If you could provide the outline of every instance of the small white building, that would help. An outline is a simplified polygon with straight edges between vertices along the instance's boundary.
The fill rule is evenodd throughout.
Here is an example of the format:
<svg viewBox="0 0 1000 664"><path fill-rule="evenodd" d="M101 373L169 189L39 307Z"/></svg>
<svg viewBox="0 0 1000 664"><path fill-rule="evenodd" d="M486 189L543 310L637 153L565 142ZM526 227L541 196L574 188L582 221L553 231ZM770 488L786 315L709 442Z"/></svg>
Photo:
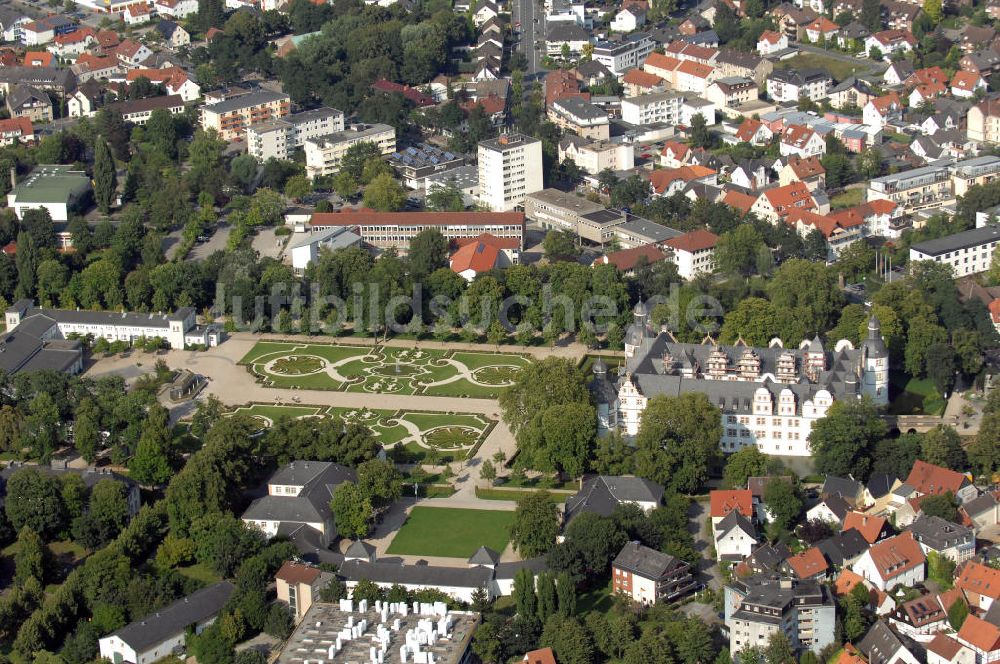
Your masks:
<svg viewBox="0 0 1000 664"><path fill-rule="evenodd" d="M883 540L875 544L867 551L851 566L852 570L880 590L888 591L899 585L913 587L925 579L926 556L910 532L905 533Z"/></svg>
<svg viewBox="0 0 1000 664"><path fill-rule="evenodd" d="M152 614L127 625L99 640L100 657L116 664L149 664L174 654L176 649L182 649L186 643L186 634L190 628L197 635L212 624L235 590L231 583L224 581L195 592Z"/></svg>
<svg viewBox="0 0 1000 664"><path fill-rule="evenodd" d="M303 226L301 229L297 227L286 248L286 252L290 257L292 266L296 274L302 274L309 265L318 258L321 251L325 249L330 251L359 245L362 238L347 227L332 226L311 228Z"/></svg>
<svg viewBox="0 0 1000 664"><path fill-rule="evenodd" d="M672 250L673 261L677 268L679 276L689 281L700 274L713 272L715 268L714 255L714 249L719 239L717 235L704 229L698 229L664 241L662 245Z"/></svg>

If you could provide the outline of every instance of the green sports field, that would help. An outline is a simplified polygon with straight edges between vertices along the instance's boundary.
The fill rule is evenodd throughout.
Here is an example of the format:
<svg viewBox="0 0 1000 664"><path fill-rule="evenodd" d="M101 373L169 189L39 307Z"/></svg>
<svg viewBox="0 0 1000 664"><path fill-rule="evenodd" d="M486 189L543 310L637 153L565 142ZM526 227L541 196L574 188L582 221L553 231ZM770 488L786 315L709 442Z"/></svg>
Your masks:
<svg viewBox="0 0 1000 664"><path fill-rule="evenodd" d="M426 556L441 556L467 559L482 545L502 553L509 541L509 529L514 517L514 512L502 511L425 507L417 506L412 509L406 522L396 534L387 550L387 554Z"/></svg>

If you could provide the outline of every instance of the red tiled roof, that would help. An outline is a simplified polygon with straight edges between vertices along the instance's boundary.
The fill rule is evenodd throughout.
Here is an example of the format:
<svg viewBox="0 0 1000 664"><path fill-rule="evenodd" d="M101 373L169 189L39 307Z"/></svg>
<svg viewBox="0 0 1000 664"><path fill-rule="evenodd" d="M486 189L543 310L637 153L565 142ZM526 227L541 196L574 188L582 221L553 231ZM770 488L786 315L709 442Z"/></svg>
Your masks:
<svg viewBox="0 0 1000 664"><path fill-rule="evenodd" d="M453 272L459 273L470 270L478 274L492 269L497 266L497 261L503 248L515 248L519 245L515 239L513 247L501 246L501 242L491 241L500 239L490 234L484 233L461 246L458 250L453 253L450 259L450 266Z"/></svg>
<svg viewBox="0 0 1000 664"><path fill-rule="evenodd" d="M649 264L663 260L667 257L660 249L653 244L646 244L629 249L609 253L604 255L599 261L603 264L612 264L620 271L625 271L632 270L639 261L639 259L644 257Z"/></svg>
<svg viewBox="0 0 1000 664"><path fill-rule="evenodd" d="M821 16L805 26L805 30L819 31L825 34L826 33L834 32L839 30L840 26L823 16Z"/></svg>
<svg viewBox="0 0 1000 664"><path fill-rule="evenodd" d="M981 80L981 76L977 73L962 70L958 70L955 74L951 81L951 86L960 90L971 92L976 89L977 85Z"/></svg>
<svg viewBox="0 0 1000 664"><path fill-rule="evenodd" d="M807 179L819 175L825 175L825 169L818 157L812 156L804 158L797 156L791 156L788 161L788 166L790 166L794 174L800 179Z"/></svg>
<svg viewBox="0 0 1000 664"><path fill-rule="evenodd" d="M688 75L703 79L707 79L715 70L712 66L691 60L685 60L676 70Z"/></svg>
<svg viewBox="0 0 1000 664"><path fill-rule="evenodd" d="M834 583L834 593L838 596L843 596L848 594L859 584L864 585L863 577L848 569L844 569L838 576Z"/></svg>
<svg viewBox="0 0 1000 664"><path fill-rule="evenodd" d="M663 246L668 246L676 250L691 253L712 248L717 244L719 237L713 233L704 229L697 229L662 242Z"/></svg>
<svg viewBox="0 0 1000 664"><path fill-rule="evenodd" d="M89 27L81 27L71 32L55 36L54 41L56 44L61 45L77 43L86 40L88 37L93 38L95 33L93 29Z"/></svg>
<svg viewBox="0 0 1000 664"><path fill-rule="evenodd" d="M649 73L637 68L628 71L623 78L624 85L635 85L641 87L650 88L662 85L664 83L663 79L656 75Z"/></svg>
<svg viewBox="0 0 1000 664"><path fill-rule="evenodd" d="M665 49L666 53L680 54L693 59L709 61L719 52L715 48L699 46L685 41L674 40Z"/></svg>
<svg viewBox="0 0 1000 664"><path fill-rule="evenodd" d="M644 62L644 67L647 65L660 69L672 71L676 70L681 65L681 60L667 55L655 52L649 54Z"/></svg>
<svg viewBox="0 0 1000 664"><path fill-rule="evenodd" d="M869 553L881 578L885 580L891 579L925 563L926 558L920 546L909 531L904 533L887 539L874 545L869 549Z"/></svg>
<svg viewBox="0 0 1000 664"><path fill-rule="evenodd" d="M911 78L922 84L926 84L937 83L943 85L947 84L948 80L947 76L943 70L938 66L919 69L915 71Z"/></svg>
<svg viewBox="0 0 1000 664"><path fill-rule="evenodd" d="M914 36L909 31L898 29L892 29L875 33L871 36L883 45L891 45L900 42L906 42L912 46L916 46L917 42Z"/></svg>
<svg viewBox="0 0 1000 664"><path fill-rule="evenodd" d="M22 116L15 118L0 120L0 134L14 133L19 131L22 136L34 136L33 126L30 118Z"/></svg>
<svg viewBox="0 0 1000 664"><path fill-rule="evenodd" d="M928 463L921 460L916 460L905 482L922 494L938 494L950 491L955 494L968 482L968 478L964 475L955 471Z"/></svg>
<svg viewBox="0 0 1000 664"><path fill-rule="evenodd" d="M714 490L710 492L710 512L712 517L724 517L732 511L737 509L743 516L752 517L752 493L748 490Z"/></svg>
<svg viewBox="0 0 1000 664"><path fill-rule="evenodd" d="M806 185L802 182L798 181L784 186L765 191L761 195L765 197L778 215L785 215L791 210L797 208L805 210L815 209L816 205L814 200Z"/></svg>
<svg viewBox="0 0 1000 664"><path fill-rule="evenodd" d="M7 255L15 255L17 250L17 245L15 241L11 241L3 247L0 251Z"/></svg>
<svg viewBox="0 0 1000 664"><path fill-rule="evenodd" d="M699 165L686 165L675 168L668 168L655 170L649 176L649 180L653 188L656 193L662 193L667 190L672 183L678 180L688 182L715 174L715 170Z"/></svg>
<svg viewBox="0 0 1000 664"><path fill-rule="evenodd" d="M389 225L410 226L433 225L455 225L470 226L486 224L498 224L524 226L524 212L380 212L365 208L355 210L324 213L314 213L310 223L315 226L350 226L361 225L370 226Z"/></svg>
<svg viewBox="0 0 1000 664"><path fill-rule="evenodd" d="M999 627L973 615L968 615L958 633L958 638L972 645L979 650L989 653L1000 650L1000 627Z"/></svg>
<svg viewBox="0 0 1000 664"><path fill-rule="evenodd" d="M947 661L954 661L954 656L962 649L962 644L957 641L953 638L942 632L938 632L930 642L926 646L927 650L936 654Z"/></svg>
<svg viewBox="0 0 1000 664"><path fill-rule="evenodd" d="M869 544L875 543L879 535L887 522L885 517L871 515L867 515L863 513L852 511L847 514L843 526L844 531L848 530L852 528L856 529Z"/></svg>
<svg viewBox="0 0 1000 664"><path fill-rule="evenodd" d="M781 142L799 149L804 148L815 133L810 127L802 125L796 125L792 124L785 127L782 133Z"/></svg>
<svg viewBox="0 0 1000 664"><path fill-rule="evenodd" d="M736 190L728 190L724 196L721 202L740 211L744 214L748 213L757 199L753 196L741 192Z"/></svg>
<svg viewBox="0 0 1000 664"><path fill-rule="evenodd" d="M884 114L891 110L902 108L902 103L897 92L891 92L887 94L870 100L870 101L879 112L880 114Z"/></svg>
<svg viewBox="0 0 1000 664"><path fill-rule="evenodd" d="M23 61L24 66L33 67L48 67L52 66L53 58L53 54L49 52L45 51L40 52L36 51L27 51L24 56Z"/></svg>
<svg viewBox="0 0 1000 664"><path fill-rule="evenodd" d="M956 573L955 587L961 590L967 594L972 593L989 597L996 601L1000 599L1000 571L992 568L976 561L967 561Z"/></svg>
<svg viewBox="0 0 1000 664"><path fill-rule="evenodd" d="M869 207L874 214L890 214L897 208L897 204L892 201L885 199L877 199L865 203L858 207Z"/></svg>
<svg viewBox="0 0 1000 664"><path fill-rule="evenodd" d="M289 561L286 561L281 567L276 574L276 578L283 580L290 584L299 584L303 583L311 585L321 575L321 571L317 568Z"/></svg>
<svg viewBox="0 0 1000 664"><path fill-rule="evenodd" d="M746 118L741 124L736 133L736 138L741 141L748 142L753 139L758 129L764 124L759 120L751 118Z"/></svg>
<svg viewBox="0 0 1000 664"><path fill-rule="evenodd" d="M765 30L760 36L759 40L769 44L775 44L779 43L782 35L777 32L769 30Z"/></svg>
<svg viewBox="0 0 1000 664"><path fill-rule="evenodd" d="M389 93L398 93L404 96L408 100L419 106L427 106L434 105L434 100L429 96L410 86L389 81L385 79L380 79L372 84L372 88L378 91Z"/></svg>
<svg viewBox="0 0 1000 664"><path fill-rule="evenodd" d="M801 553L787 559L788 564L799 579L808 579L826 572L828 568L828 564L819 548L814 546Z"/></svg>
<svg viewBox="0 0 1000 664"><path fill-rule="evenodd" d="M548 647L527 652L523 659L524 664L557 664L555 659L553 650Z"/></svg>

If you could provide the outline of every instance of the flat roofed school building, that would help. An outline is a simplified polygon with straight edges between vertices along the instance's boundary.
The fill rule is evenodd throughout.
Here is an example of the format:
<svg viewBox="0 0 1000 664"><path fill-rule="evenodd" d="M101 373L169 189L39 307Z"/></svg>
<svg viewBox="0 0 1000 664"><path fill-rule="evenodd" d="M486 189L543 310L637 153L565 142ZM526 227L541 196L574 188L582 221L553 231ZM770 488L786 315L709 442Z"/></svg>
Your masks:
<svg viewBox="0 0 1000 664"><path fill-rule="evenodd" d="M364 242L379 248L394 247L403 251L408 250L410 240L424 229L435 228L449 241L477 237L483 233L488 233L498 238L518 240L519 249L523 249L525 214L520 212L378 212L371 210L314 213L311 220L312 227L345 226L354 226Z"/></svg>
<svg viewBox="0 0 1000 664"><path fill-rule="evenodd" d="M1000 238L1000 225L991 224L944 237L917 243L911 246L909 256L910 262L923 260L946 264L952 267L955 277L961 277L988 271L991 265L993 252Z"/></svg>

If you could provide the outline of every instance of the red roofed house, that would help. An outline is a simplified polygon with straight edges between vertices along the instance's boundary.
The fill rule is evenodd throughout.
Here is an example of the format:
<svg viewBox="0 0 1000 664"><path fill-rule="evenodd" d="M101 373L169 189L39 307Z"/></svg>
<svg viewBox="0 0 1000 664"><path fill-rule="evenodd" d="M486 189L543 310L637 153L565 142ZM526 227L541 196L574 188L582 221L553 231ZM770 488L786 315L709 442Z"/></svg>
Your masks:
<svg viewBox="0 0 1000 664"><path fill-rule="evenodd" d="M717 181L717 171L706 167L695 165L688 165L675 168L658 169L649 174L649 180L654 195L669 197L678 192L683 190L689 182L697 181L715 185Z"/></svg>
<svg viewBox="0 0 1000 664"><path fill-rule="evenodd" d="M827 244L827 260L834 260L850 245L863 238L866 226L863 220L857 219L845 219L830 215L820 215L808 210L792 209L785 219L786 223L795 227L799 234L804 237L814 230L819 230Z"/></svg>
<svg viewBox="0 0 1000 664"><path fill-rule="evenodd" d="M739 211L743 217L750 211L757 199L753 196L746 194L734 189L727 191L721 201L722 203Z"/></svg>
<svg viewBox="0 0 1000 664"><path fill-rule="evenodd" d="M702 229L695 230L667 240L660 244L663 248L671 250L673 254L673 261L677 267L678 273L682 278L689 280L701 273L709 273L715 270L714 255L714 249L720 237L709 231Z"/></svg>
<svg viewBox="0 0 1000 664"><path fill-rule="evenodd" d="M865 40L865 50L870 53L873 48L877 48L882 54L884 59L888 61L892 53L899 52L905 52L913 50L917 46L917 41L911 32L906 30L896 29L891 29L875 33Z"/></svg>
<svg viewBox="0 0 1000 664"><path fill-rule="evenodd" d="M758 119L748 118L743 121L737 130L735 137L739 142L746 142L756 146L762 146L768 144L771 140L773 136L772 130L765 124Z"/></svg>
<svg viewBox="0 0 1000 664"><path fill-rule="evenodd" d="M666 260L668 256L654 244L645 244L633 248L604 254L595 260L593 266L613 264L617 270L627 276L635 275L635 268L641 264L647 265Z"/></svg>
<svg viewBox="0 0 1000 664"><path fill-rule="evenodd" d="M27 51L24 56L23 61L23 65L26 67L52 67L54 58L52 53L45 51Z"/></svg>
<svg viewBox="0 0 1000 664"><path fill-rule="evenodd" d="M956 572L955 579L955 587L963 592L970 607L974 610L987 611L996 600L1000 599L1000 571L975 560L965 562Z"/></svg>
<svg viewBox="0 0 1000 664"><path fill-rule="evenodd" d="M820 189L825 189L825 170L818 156L802 157L796 155L789 157L785 165L778 173L778 179L779 185L784 186L796 181L804 183L811 192Z"/></svg>
<svg viewBox="0 0 1000 664"><path fill-rule="evenodd" d="M788 48L788 37L784 34L769 30L765 30L758 39L757 46L758 53L763 57L779 52Z"/></svg>
<svg viewBox="0 0 1000 664"><path fill-rule="evenodd" d="M152 51L146 46L131 39L127 39L123 41L114 49L114 53L120 63L128 69L138 68L144 61L152 55Z"/></svg>
<svg viewBox="0 0 1000 664"><path fill-rule="evenodd" d="M911 587L925 580L925 567L926 557L911 533L906 532L877 543L871 547L851 566L852 571L860 575L880 590L887 591L899 585Z"/></svg>
<svg viewBox="0 0 1000 664"><path fill-rule="evenodd" d="M942 494L949 491L962 503L968 502L978 496L978 491L967 476L961 473L925 462L921 460L916 460L905 482L914 488L918 494L933 495Z"/></svg>
<svg viewBox="0 0 1000 664"><path fill-rule="evenodd" d="M824 42L830 42L834 40L839 33L840 26L823 16L819 16L813 21L809 23L805 26L805 32L810 42L817 43L822 38Z"/></svg>
<svg viewBox="0 0 1000 664"><path fill-rule="evenodd" d="M934 594L927 594L899 605L889 618L889 622L901 633L918 641L926 642L932 635L949 628L947 612L953 602L960 597L960 593L952 591L938 595Z"/></svg>
<svg viewBox="0 0 1000 664"><path fill-rule="evenodd" d="M790 557L782 563L783 570L790 573L792 577L802 580L815 580L822 581L826 579L829 568L827 561L818 547L814 546L805 551Z"/></svg>
<svg viewBox="0 0 1000 664"><path fill-rule="evenodd" d="M689 146L683 143L675 141L667 141L661 151L660 155L661 157L660 162L661 166L668 168L677 168L687 163L690 157L691 153Z"/></svg>
<svg viewBox="0 0 1000 664"><path fill-rule="evenodd" d="M665 89L666 83L663 78L638 68L628 70L622 80L625 90L626 96L636 96L653 92L660 92Z"/></svg>
<svg viewBox="0 0 1000 664"><path fill-rule="evenodd" d="M859 575L846 568L839 574L834 582L833 587L834 594L838 597L843 597L850 593L858 585L865 585L864 579Z"/></svg>
<svg viewBox="0 0 1000 664"><path fill-rule="evenodd" d="M959 642L952 636L939 631L930 642L926 644L927 664L976 664L976 655L971 649Z"/></svg>
<svg viewBox="0 0 1000 664"><path fill-rule="evenodd" d="M467 238L456 240L459 247L451 256L449 260L450 268L469 282L473 281L477 275L498 268L508 267L518 262L520 245L519 239L511 238L502 239L488 233L483 233L475 238Z"/></svg>
<svg viewBox="0 0 1000 664"><path fill-rule="evenodd" d="M655 52L648 55L642 66L643 71L650 73L670 82L672 86L675 79L675 73L682 61L678 58Z"/></svg>
<svg viewBox="0 0 1000 664"><path fill-rule="evenodd" d="M128 5L122 13L122 17L127 25L136 25L146 23L152 20L154 13L150 6L144 2L140 2L134 4Z"/></svg>
<svg viewBox="0 0 1000 664"><path fill-rule="evenodd" d="M976 654L976 664L988 664L992 662L1000 661L1000 627L973 615L969 615L965 620L955 638L962 644L968 647Z"/></svg>
<svg viewBox="0 0 1000 664"><path fill-rule="evenodd" d="M869 544L873 544L892 535L892 529L888 522L888 519L882 516L869 515L861 512L852 511L847 514L842 529L846 531L852 528L857 530Z"/></svg>
<svg viewBox="0 0 1000 664"><path fill-rule="evenodd" d="M65 34L55 36L52 44L48 46L48 50L60 57L65 58L81 54L87 50L96 40L94 29L89 27L82 27Z"/></svg>
<svg viewBox="0 0 1000 664"><path fill-rule="evenodd" d="M0 120L0 145L12 145L18 143L29 143L34 141L35 137L31 120L29 117L22 117Z"/></svg>
<svg viewBox="0 0 1000 664"><path fill-rule="evenodd" d="M805 183L799 182L792 183L762 192L751 209L752 212L761 218L775 223L783 219L794 209L809 211L816 211L818 206Z"/></svg>
<svg viewBox="0 0 1000 664"><path fill-rule="evenodd" d="M862 122L869 127L884 128L887 123L900 120L902 116L903 105L899 96L895 91L870 100L862 110Z"/></svg>
<svg viewBox="0 0 1000 664"><path fill-rule="evenodd" d="M992 299L987 306L993 324L996 330L1000 333L1000 298Z"/></svg>
<svg viewBox="0 0 1000 664"><path fill-rule="evenodd" d="M741 490L716 490L710 491L710 513L713 525L717 524L731 512L735 510L750 520L754 516L752 493L748 488Z"/></svg>
<svg viewBox="0 0 1000 664"><path fill-rule="evenodd" d="M398 93L418 107L435 106L434 98L410 86L389 81L385 79L379 79L370 87L377 91L389 94Z"/></svg>
<svg viewBox="0 0 1000 664"><path fill-rule="evenodd" d="M950 85L951 94L958 98L973 98L978 90L986 90L986 84L984 79L979 73L966 71L962 70L958 70L951 80Z"/></svg>
<svg viewBox="0 0 1000 664"><path fill-rule="evenodd" d="M551 648L544 648L536 650L530 651L525 654L522 660L523 664L557 664L554 654Z"/></svg>
<svg viewBox="0 0 1000 664"><path fill-rule="evenodd" d="M589 93L581 92L580 87L580 83L572 72L568 70L555 70L545 75L544 86L546 108L556 100L568 97L579 97L589 101L591 97Z"/></svg>
<svg viewBox="0 0 1000 664"><path fill-rule="evenodd" d="M853 644L847 643L842 650L835 663L836 664L867 664L867 660L864 658Z"/></svg>
<svg viewBox="0 0 1000 664"><path fill-rule="evenodd" d="M200 96L200 86L181 68L175 66L158 69L149 69L143 68L130 70L126 76L126 80L131 84L139 78L145 78L155 84L163 84L168 94L177 94L186 102L196 101Z"/></svg>
<svg viewBox="0 0 1000 664"><path fill-rule="evenodd" d="M713 66L692 60L685 60L675 71L674 89L683 92L691 92L704 96L709 84L719 77L719 73Z"/></svg>
<svg viewBox="0 0 1000 664"><path fill-rule="evenodd" d="M796 155L800 157L823 156L826 151L826 143L822 136L807 126L791 124L785 127L781 134L779 151L782 156Z"/></svg>

